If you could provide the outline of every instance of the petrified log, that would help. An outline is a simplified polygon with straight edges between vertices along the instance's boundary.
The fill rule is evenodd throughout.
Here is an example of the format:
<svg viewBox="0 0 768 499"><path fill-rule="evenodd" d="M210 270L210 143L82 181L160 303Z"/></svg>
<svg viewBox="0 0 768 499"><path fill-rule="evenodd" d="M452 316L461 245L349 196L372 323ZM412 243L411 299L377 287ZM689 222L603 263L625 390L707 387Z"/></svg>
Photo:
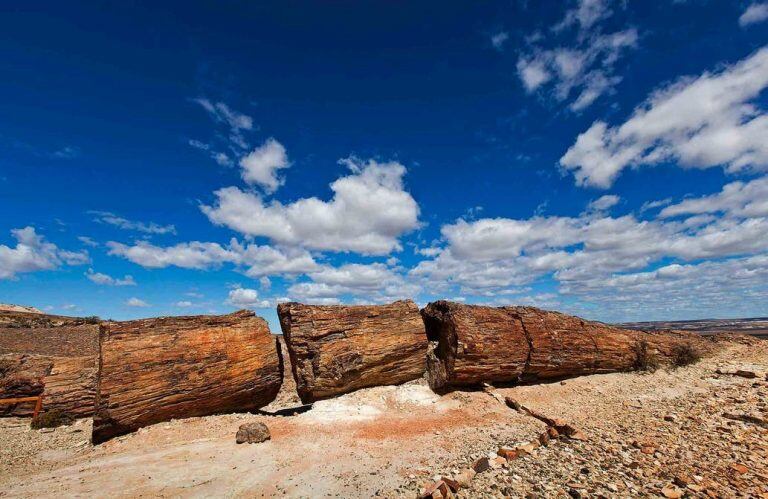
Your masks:
<svg viewBox="0 0 768 499"><path fill-rule="evenodd" d="M0 312L0 398L17 398L43 395L43 412L55 410L70 418L88 417L93 415L96 390L96 377L98 369L98 345L99 327L95 320L15 312ZM0 415L29 416L33 413L34 404L0 405Z"/></svg>
<svg viewBox="0 0 768 499"><path fill-rule="evenodd" d="M477 385L481 383L529 381L629 370L635 367L637 360L637 346L643 341L652 354L660 360L669 359L676 345L695 340L691 337L683 338L679 336L623 329L556 312L546 311L532 307L494 307L467 305L445 301L437 301L427 305L422 311L428 338L431 344L427 359L429 380L432 388L438 391L452 387Z"/></svg>
<svg viewBox="0 0 768 499"><path fill-rule="evenodd" d="M217 316L166 317L105 324L100 339L101 358L92 441L98 443L148 425L172 419L235 412L251 411L268 404L277 396L282 380L282 359L276 339L271 335L265 320L248 311L240 311L229 315Z"/></svg>
<svg viewBox="0 0 768 499"><path fill-rule="evenodd" d="M278 314L289 354L299 396L304 404L371 386L398 384L421 377L424 373L427 342L423 323L416 304L409 300L374 306L316 306L297 303L278 304Z"/></svg>

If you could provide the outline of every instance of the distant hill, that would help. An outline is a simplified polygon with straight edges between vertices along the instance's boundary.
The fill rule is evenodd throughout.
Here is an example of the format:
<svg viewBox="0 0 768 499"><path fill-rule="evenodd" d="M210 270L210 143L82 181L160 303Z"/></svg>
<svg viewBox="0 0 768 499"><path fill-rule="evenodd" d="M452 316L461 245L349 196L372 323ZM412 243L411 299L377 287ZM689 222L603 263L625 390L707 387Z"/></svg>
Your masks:
<svg viewBox="0 0 768 499"><path fill-rule="evenodd" d="M618 325L626 328L644 330L653 330L670 329L690 331L706 335L725 332L732 332L748 334L768 339L768 317L760 317L756 318L730 319L709 319L678 321L659 321L623 323Z"/></svg>
<svg viewBox="0 0 768 499"><path fill-rule="evenodd" d="M0 311L17 312L23 312L30 313L43 314L43 312L36 308L32 307L19 305L0 303Z"/></svg>

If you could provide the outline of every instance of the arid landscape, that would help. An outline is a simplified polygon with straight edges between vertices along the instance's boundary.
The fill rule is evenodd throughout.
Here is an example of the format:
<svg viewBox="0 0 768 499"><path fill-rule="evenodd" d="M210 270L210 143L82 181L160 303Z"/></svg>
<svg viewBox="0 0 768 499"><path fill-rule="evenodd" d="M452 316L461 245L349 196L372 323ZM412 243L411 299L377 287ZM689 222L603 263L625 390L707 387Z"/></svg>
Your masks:
<svg viewBox="0 0 768 499"><path fill-rule="evenodd" d="M4 497L76 496L143 497L377 497L617 497L621 496L702 497L768 497L768 341L736 334L719 334L700 340L701 360L686 366L580 376L538 383L483 385L437 394L431 390L426 376L401 384L364 388L305 405L300 401L291 374L290 360L285 355L284 382L273 403L250 413L173 419L153 424L98 445L91 444L92 421L85 417L54 428L31 429L29 417L0 418L0 494ZM238 445L234 436L241 424L264 422L272 438L262 443Z"/></svg>
<svg viewBox="0 0 768 499"><path fill-rule="evenodd" d="M726 332L740 333L768 339L768 318L764 317L758 318L734 319L707 319L684 321L659 321L626 323L620 324L620 326L630 328L644 330L678 330L691 331L703 335L708 335Z"/></svg>
<svg viewBox="0 0 768 499"><path fill-rule="evenodd" d="M361 1L191 0L108 2L34 0L0 4L0 499L118 498L695 499L768 499L768 0L611 0Z"/></svg>

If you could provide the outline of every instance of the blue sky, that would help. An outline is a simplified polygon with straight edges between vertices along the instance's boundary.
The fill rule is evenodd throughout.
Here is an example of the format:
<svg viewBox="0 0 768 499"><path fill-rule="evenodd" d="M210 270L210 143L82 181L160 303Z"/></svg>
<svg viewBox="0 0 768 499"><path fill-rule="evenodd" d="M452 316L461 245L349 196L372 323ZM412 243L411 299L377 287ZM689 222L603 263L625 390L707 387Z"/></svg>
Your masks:
<svg viewBox="0 0 768 499"><path fill-rule="evenodd" d="M252 307L278 330L274 307L281 299L320 303L369 303L411 297L421 304L440 298L492 304L529 304L608 321L768 315L768 3L706 0L643 2L639 1L575 0L568 2L151 2L89 3L32 2L3 6L0 18L0 117L0 301L30 305L55 313L125 319L145 316L214 313Z"/></svg>

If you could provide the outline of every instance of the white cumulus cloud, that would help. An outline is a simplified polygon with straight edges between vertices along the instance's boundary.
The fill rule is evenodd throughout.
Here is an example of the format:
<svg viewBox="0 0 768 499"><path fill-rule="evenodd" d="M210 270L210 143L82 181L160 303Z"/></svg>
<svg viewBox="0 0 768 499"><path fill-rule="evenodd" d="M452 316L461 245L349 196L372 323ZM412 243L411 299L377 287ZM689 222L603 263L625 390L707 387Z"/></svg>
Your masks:
<svg viewBox="0 0 768 499"><path fill-rule="evenodd" d="M263 300L259 298L258 291L254 289L240 288L235 288L230 291L227 298L226 303L237 307L246 308L268 308L272 306L272 303L268 300Z"/></svg>
<svg viewBox="0 0 768 499"><path fill-rule="evenodd" d="M267 193L271 193L284 183L284 180L278 176L278 171L289 167L290 163L288 159L285 147L274 138L270 138L263 144L255 149L250 153L240 159L239 164L242 170L242 177L245 182L252 185L256 184L262 187Z"/></svg>
<svg viewBox="0 0 768 499"><path fill-rule="evenodd" d="M11 234L16 241L15 247L0 245L0 279L14 279L18 274L38 271L55 269L64 264L71 265L80 265L90 261L87 251L74 252L60 249L54 244L46 241L43 236L37 234L34 227L28 226L23 228L11 230Z"/></svg>
<svg viewBox="0 0 768 499"><path fill-rule="evenodd" d="M739 18L739 25L744 27L764 21L768 19L768 3L764 2L762 3L753 3L749 5L747 9L743 12Z"/></svg>
<svg viewBox="0 0 768 499"><path fill-rule="evenodd" d="M89 268L85 275L90 280L95 283L100 285L117 286L135 286L136 283L131 275L125 275L123 279L115 278L106 274L94 272L94 269Z"/></svg>
<svg viewBox="0 0 768 499"><path fill-rule="evenodd" d="M605 188L610 186L624 168L658 164L664 161L676 161L680 166L690 168L706 168L723 165L730 173L748 169L765 170L768 166L768 116L754 101L768 85L768 48L763 48L747 58L716 73L707 73L695 78L685 78L656 92L621 125L612 127L602 121L597 121L585 132L581 134L559 161L563 167L573 172L578 184Z"/></svg>
<svg viewBox="0 0 768 499"><path fill-rule="evenodd" d="M398 237L418 227L419 207L411 195L404 190L402 178L406 172L405 167L397 162L379 163L373 160L363 163L355 159L344 160L353 173L333 182L330 186L335 195L330 201L324 201L314 197L301 199L289 204L283 204L278 201L266 202L256 194L232 186L215 191L217 200L213 206L200 206L202 210L214 224L226 226L247 236L264 236L279 244L334 251L351 251L367 254L384 254L401 249Z"/></svg>
<svg viewBox="0 0 768 499"><path fill-rule="evenodd" d="M126 299L125 305L126 305L130 307L143 308L150 307L151 305L145 301L136 297L132 297L127 300Z"/></svg>
<svg viewBox="0 0 768 499"><path fill-rule="evenodd" d="M570 101L569 108L573 111L580 111L589 106L601 96L610 93L621 80L615 73L615 67L620 58L628 51L637 47L638 35L636 29L630 28L610 33L603 33L601 22L611 16L612 10L606 0L580 0L575 7L567 11L562 21L553 27L552 31L561 35L573 31L573 40L566 44L549 42L544 36L534 37L532 46L518 56L517 71L525 89L529 93L545 88L559 102ZM575 27L575 31L569 29Z"/></svg>
<svg viewBox="0 0 768 499"><path fill-rule="evenodd" d="M287 248L281 249L268 246L251 244L245 245L232 238L229 245L224 246L218 243L196 241L179 243L171 246L159 246L143 241L130 245L111 241L107 243L110 255L119 256L146 268L163 268L171 266L190 269L206 269L217 268L226 263L242 267L246 275L255 278L263 276L280 274L291 275L306 273L317 269L318 265L307 251L299 248Z"/></svg>

